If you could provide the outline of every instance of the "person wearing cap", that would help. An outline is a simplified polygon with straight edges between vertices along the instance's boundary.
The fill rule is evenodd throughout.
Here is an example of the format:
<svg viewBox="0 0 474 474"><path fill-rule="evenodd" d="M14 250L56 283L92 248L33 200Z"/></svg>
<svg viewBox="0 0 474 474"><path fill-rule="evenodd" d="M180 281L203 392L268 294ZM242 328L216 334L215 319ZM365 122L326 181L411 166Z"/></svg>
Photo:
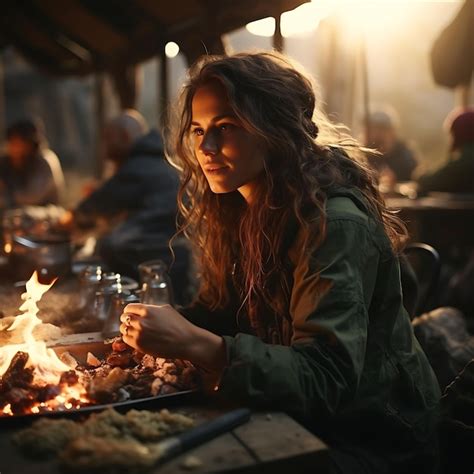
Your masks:
<svg viewBox="0 0 474 474"><path fill-rule="evenodd" d="M440 168L431 173L423 175L418 178L418 194L425 194L432 191L438 192L465 193L465 194L474 193L474 107L467 107L465 108L456 108L449 114L445 121L444 127L449 131L451 138L451 144L448 162Z"/></svg>
<svg viewBox="0 0 474 474"><path fill-rule="evenodd" d="M41 124L29 119L25 119L12 124L6 131L6 154L0 160L0 208L12 208L30 205L41 206L49 204L58 204L64 187L64 178L59 160L55 153L48 148L42 129Z"/></svg>
<svg viewBox="0 0 474 474"><path fill-rule="evenodd" d="M390 181L392 184L402 181L409 181L415 168L417 167L418 161L415 153L399 135L399 120L398 115L395 110L387 106L383 109L374 111L370 114L369 119L368 130L366 130L366 138L367 146L377 149L381 154L369 159L370 163L379 174L381 180L385 179Z"/></svg>

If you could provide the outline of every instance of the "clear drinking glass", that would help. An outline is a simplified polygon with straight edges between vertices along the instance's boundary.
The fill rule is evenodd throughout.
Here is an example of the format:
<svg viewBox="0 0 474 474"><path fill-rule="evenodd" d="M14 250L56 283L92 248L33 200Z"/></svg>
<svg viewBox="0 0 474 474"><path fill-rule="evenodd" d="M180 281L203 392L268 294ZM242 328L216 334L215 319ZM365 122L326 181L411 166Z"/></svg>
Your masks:
<svg viewBox="0 0 474 474"><path fill-rule="evenodd" d="M130 303L135 303L139 301L138 296L128 291L114 294L111 298L107 316L102 331L104 338L114 337L119 335L120 321L120 317L125 307Z"/></svg>
<svg viewBox="0 0 474 474"><path fill-rule="evenodd" d="M142 286L141 297L141 302L145 304L163 305L164 304L173 304L173 294L171 281L168 275L166 264L161 260L152 260L141 263L138 267Z"/></svg>

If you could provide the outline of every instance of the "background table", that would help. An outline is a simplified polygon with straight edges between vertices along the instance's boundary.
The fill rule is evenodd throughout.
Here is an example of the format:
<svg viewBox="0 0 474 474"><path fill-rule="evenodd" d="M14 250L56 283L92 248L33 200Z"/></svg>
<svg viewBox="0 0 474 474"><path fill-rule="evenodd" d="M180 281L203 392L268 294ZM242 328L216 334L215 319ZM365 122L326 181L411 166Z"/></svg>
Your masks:
<svg viewBox="0 0 474 474"><path fill-rule="evenodd" d="M453 246L473 248L474 244L474 199L463 199L454 197L450 194L443 197L425 197L416 199L400 198L385 198L386 205L391 209L399 211L399 215L408 227L411 241L425 242L433 246L442 253L446 249Z"/></svg>

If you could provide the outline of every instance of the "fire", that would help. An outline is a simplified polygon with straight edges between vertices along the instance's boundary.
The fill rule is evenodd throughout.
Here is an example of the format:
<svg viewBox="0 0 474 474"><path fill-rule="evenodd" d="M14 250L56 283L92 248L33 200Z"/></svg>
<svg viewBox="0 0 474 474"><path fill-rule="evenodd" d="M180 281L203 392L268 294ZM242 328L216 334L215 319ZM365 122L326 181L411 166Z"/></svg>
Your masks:
<svg viewBox="0 0 474 474"><path fill-rule="evenodd" d="M28 357L25 369L31 368L33 376L31 383L31 388L50 390L47 400L41 402L32 400L29 407L29 413L39 413L45 411L74 409L90 402L85 388L78 378L69 383L61 379L61 375L72 369L61 361L53 350L47 347L45 341L35 339L33 332L36 326L43 322L37 316L39 309L37 304L45 293L49 290L56 280L48 284L40 284L36 271L26 285L26 292L22 295L23 303L19 308L22 313L16 317L14 321L7 330L21 334L21 343L7 345L0 348L0 381L10 367L12 361L17 353L26 353ZM3 408L0 415L13 415L15 411L13 405L8 403Z"/></svg>
<svg viewBox="0 0 474 474"><path fill-rule="evenodd" d="M7 254L11 253L12 249L12 244L7 242L6 244L5 242L4 248L4 252Z"/></svg>
<svg viewBox="0 0 474 474"><path fill-rule="evenodd" d="M33 335L33 331L35 327L42 323L37 314L39 310L37 305L44 293L49 290L56 280L48 284L41 284L38 280L37 272L35 272L26 285L26 291L22 296L24 302L19 308L22 313L16 317L14 323L6 330L11 331L20 331L22 335L23 343L17 344L10 344L0 348L0 377L4 374L8 368L15 354L19 351L25 352L29 354L29 359L27 367L34 367L34 382L38 384L47 383L57 384L62 373L68 371L69 367L59 360L55 352L47 347L45 341L37 341Z"/></svg>

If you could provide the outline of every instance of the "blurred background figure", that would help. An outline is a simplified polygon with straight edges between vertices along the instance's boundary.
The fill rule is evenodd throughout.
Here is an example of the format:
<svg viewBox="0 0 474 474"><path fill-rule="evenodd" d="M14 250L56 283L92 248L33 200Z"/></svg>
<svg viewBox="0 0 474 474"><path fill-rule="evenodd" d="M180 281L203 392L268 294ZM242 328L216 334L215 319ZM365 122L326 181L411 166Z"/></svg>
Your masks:
<svg viewBox="0 0 474 474"><path fill-rule="evenodd" d="M458 193L469 193L474 194L474 107L455 108L447 117L444 124L444 128L450 133L451 143L448 160L446 164L434 172L419 177L418 182L418 193L421 194L432 191Z"/></svg>
<svg viewBox="0 0 474 474"><path fill-rule="evenodd" d="M366 132L366 146L377 149L381 154L377 156L370 158L370 163L378 173L380 182L391 188L398 182L404 181L408 181L412 178L412 173L417 166L418 160L415 152L399 135L399 125L400 121L397 113L392 107L386 106L382 109L373 111L369 116L368 125Z"/></svg>
<svg viewBox="0 0 474 474"><path fill-rule="evenodd" d="M64 185L64 178L59 160L55 153L49 149L40 122L26 119L11 124L6 131L6 153L0 160L0 208L11 208L29 205L36 206L42 206L48 204L59 204Z"/></svg>
<svg viewBox="0 0 474 474"><path fill-rule="evenodd" d="M137 110L127 109L107 124L104 131L104 141L106 157L112 162L114 170L113 175L81 202L71 215L75 229L83 230L92 230L97 238L96 253L111 270L138 279L138 265L145 260L162 259L168 266L174 260L167 244L176 231L177 195L179 180L177 173L164 158L163 144L161 136L157 130L149 130L145 120ZM175 291L175 300L180 304L188 284L188 276L190 256L184 242L177 242L173 247L177 257L169 272Z"/></svg>

